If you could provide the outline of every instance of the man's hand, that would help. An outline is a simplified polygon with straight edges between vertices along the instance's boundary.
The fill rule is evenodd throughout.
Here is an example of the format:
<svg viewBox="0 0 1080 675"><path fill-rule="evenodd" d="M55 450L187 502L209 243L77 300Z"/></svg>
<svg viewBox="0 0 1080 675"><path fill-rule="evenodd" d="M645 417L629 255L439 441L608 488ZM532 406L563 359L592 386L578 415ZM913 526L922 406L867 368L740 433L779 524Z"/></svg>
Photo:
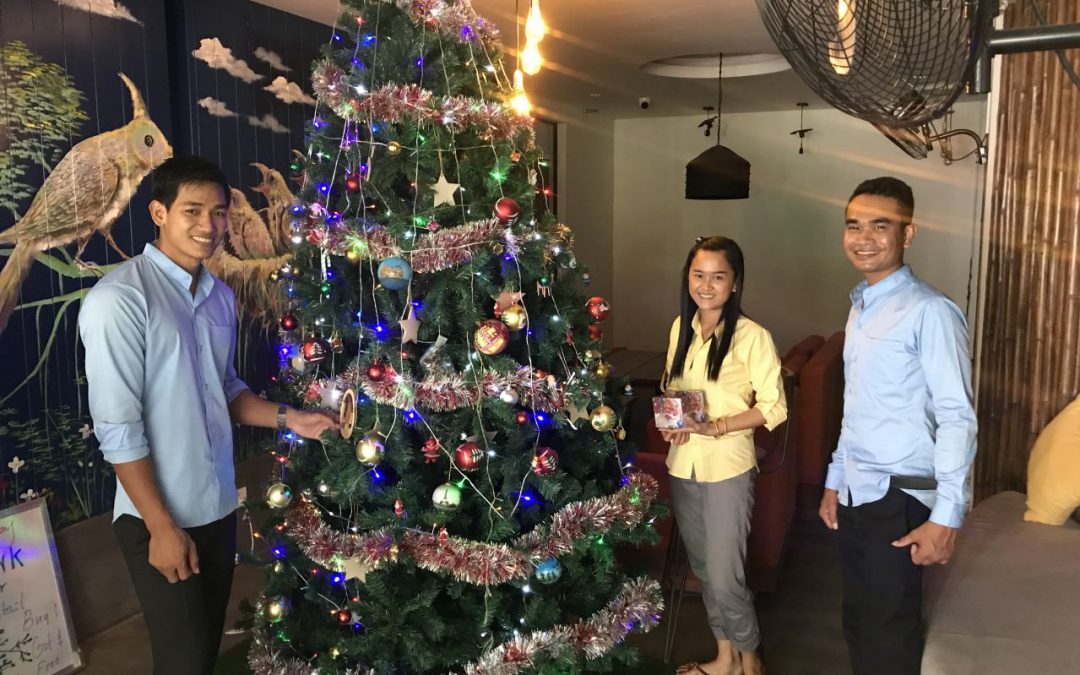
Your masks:
<svg viewBox="0 0 1080 675"><path fill-rule="evenodd" d="M186 580L199 572L197 551L194 543L186 531L172 524L150 531L149 554L149 563L163 575L171 584Z"/></svg>
<svg viewBox="0 0 1080 675"><path fill-rule="evenodd" d="M911 546L911 559L917 565L946 564L951 557L954 551L957 529L928 521L891 544L895 547Z"/></svg>
<svg viewBox="0 0 1080 675"><path fill-rule="evenodd" d="M286 424L289 429L306 438L318 440L323 432L329 430L337 431L340 427L337 415L324 411L309 411L290 409L287 412Z"/></svg>
<svg viewBox="0 0 1080 675"><path fill-rule="evenodd" d="M828 529L834 530L838 530L838 492L829 488L825 488L820 504L818 514L821 519Z"/></svg>

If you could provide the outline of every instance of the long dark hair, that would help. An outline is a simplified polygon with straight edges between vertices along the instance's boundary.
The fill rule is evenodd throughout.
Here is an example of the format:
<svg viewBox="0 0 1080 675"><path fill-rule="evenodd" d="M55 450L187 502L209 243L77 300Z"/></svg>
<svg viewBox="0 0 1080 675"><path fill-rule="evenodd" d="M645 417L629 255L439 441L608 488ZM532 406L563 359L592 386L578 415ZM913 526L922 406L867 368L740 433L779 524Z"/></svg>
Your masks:
<svg viewBox="0 0 1080 675"><path fill-rule="evenodd" d="M700 238L689 252L684 266L681 285L680 324L677 348L672 361L669 377L678 377L683 373L687 353L694 337L692 322L698 308L689 292L689 274L693 260L699 251L723 252L735 275L733 291L721 310L722 333L719 342L711 336L705 341L711 340L707 361L707 376L710 381L717 381L723 361L731 345L738 318L742 315L741 301L745 283L743 252L734 240L720 236Z"/></svg>

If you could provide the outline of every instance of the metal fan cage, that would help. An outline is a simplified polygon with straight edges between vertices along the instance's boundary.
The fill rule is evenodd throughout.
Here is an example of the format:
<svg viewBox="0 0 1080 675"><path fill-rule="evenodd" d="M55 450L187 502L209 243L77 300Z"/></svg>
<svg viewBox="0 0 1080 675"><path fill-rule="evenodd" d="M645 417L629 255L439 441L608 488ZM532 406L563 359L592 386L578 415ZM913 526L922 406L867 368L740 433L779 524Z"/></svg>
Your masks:
<svg viewBox="0 0 1080 675"><path fill-rule="evenodd" d="M755 0L767 29L787 61L813 91L834 107L879 127L917 129L945 113L960 94L987 35L996 6L995 0Z"/></svg>

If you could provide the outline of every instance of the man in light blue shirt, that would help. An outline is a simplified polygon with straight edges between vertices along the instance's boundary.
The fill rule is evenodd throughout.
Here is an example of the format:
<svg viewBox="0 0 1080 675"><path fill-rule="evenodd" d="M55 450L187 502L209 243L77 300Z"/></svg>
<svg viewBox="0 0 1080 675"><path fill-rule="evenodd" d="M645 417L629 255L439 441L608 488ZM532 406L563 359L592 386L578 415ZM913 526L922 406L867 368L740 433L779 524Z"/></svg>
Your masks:
<svg viewBox="0 0 1080 675"><path fill-rule="evenodd" d="M213 673L231 586L235 552L237 491L234 484L232 424L287 428L312 439L337 426L337 421L325 413L294 410L254 395L235 373L236 312L234 293L202 265L221 242L227 226L229 186L219 167L199 157L178 157L166 161L155 171L150 214L160 231L158 241L102 278L87 295L79 315L80 335L85 346L90 411L103 455L115 468L119 484L114 508L114 528L136 589L151 638L155 675Z"/></svg>
<svg viewBox="0 0 1080 675"><path fill-rule="evenodd" d="M947 563L970 498L967 479L975 455L977 426L972 403L971 372L966 322L960 309L944 294L917 278L903 261L903 251L910 246L916 232L912 189L898 179L887 177L865 181L856 188L846 208L844 246L848 258L866 279L851 292L852 306L845 332L845 391L842 433L830 464L819 514L826 526L838 532L844 585L843 623L854 675L916 675L920 672L924 635L921 613L923 565Z"/></svg>

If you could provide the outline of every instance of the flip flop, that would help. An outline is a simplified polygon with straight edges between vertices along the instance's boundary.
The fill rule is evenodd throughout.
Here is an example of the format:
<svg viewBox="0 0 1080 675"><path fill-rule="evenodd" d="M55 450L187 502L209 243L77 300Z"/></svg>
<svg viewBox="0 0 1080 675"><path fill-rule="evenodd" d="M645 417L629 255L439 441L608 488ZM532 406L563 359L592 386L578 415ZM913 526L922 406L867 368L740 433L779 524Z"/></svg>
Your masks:
<svg viewBox="0 0 1080 675"><path fill-rule="evenodd" d="M680 675L685 675L689 673L698 673L701 675L713 675L705 670L696 662L690 662L679 667L675 672Z"/></svg>

